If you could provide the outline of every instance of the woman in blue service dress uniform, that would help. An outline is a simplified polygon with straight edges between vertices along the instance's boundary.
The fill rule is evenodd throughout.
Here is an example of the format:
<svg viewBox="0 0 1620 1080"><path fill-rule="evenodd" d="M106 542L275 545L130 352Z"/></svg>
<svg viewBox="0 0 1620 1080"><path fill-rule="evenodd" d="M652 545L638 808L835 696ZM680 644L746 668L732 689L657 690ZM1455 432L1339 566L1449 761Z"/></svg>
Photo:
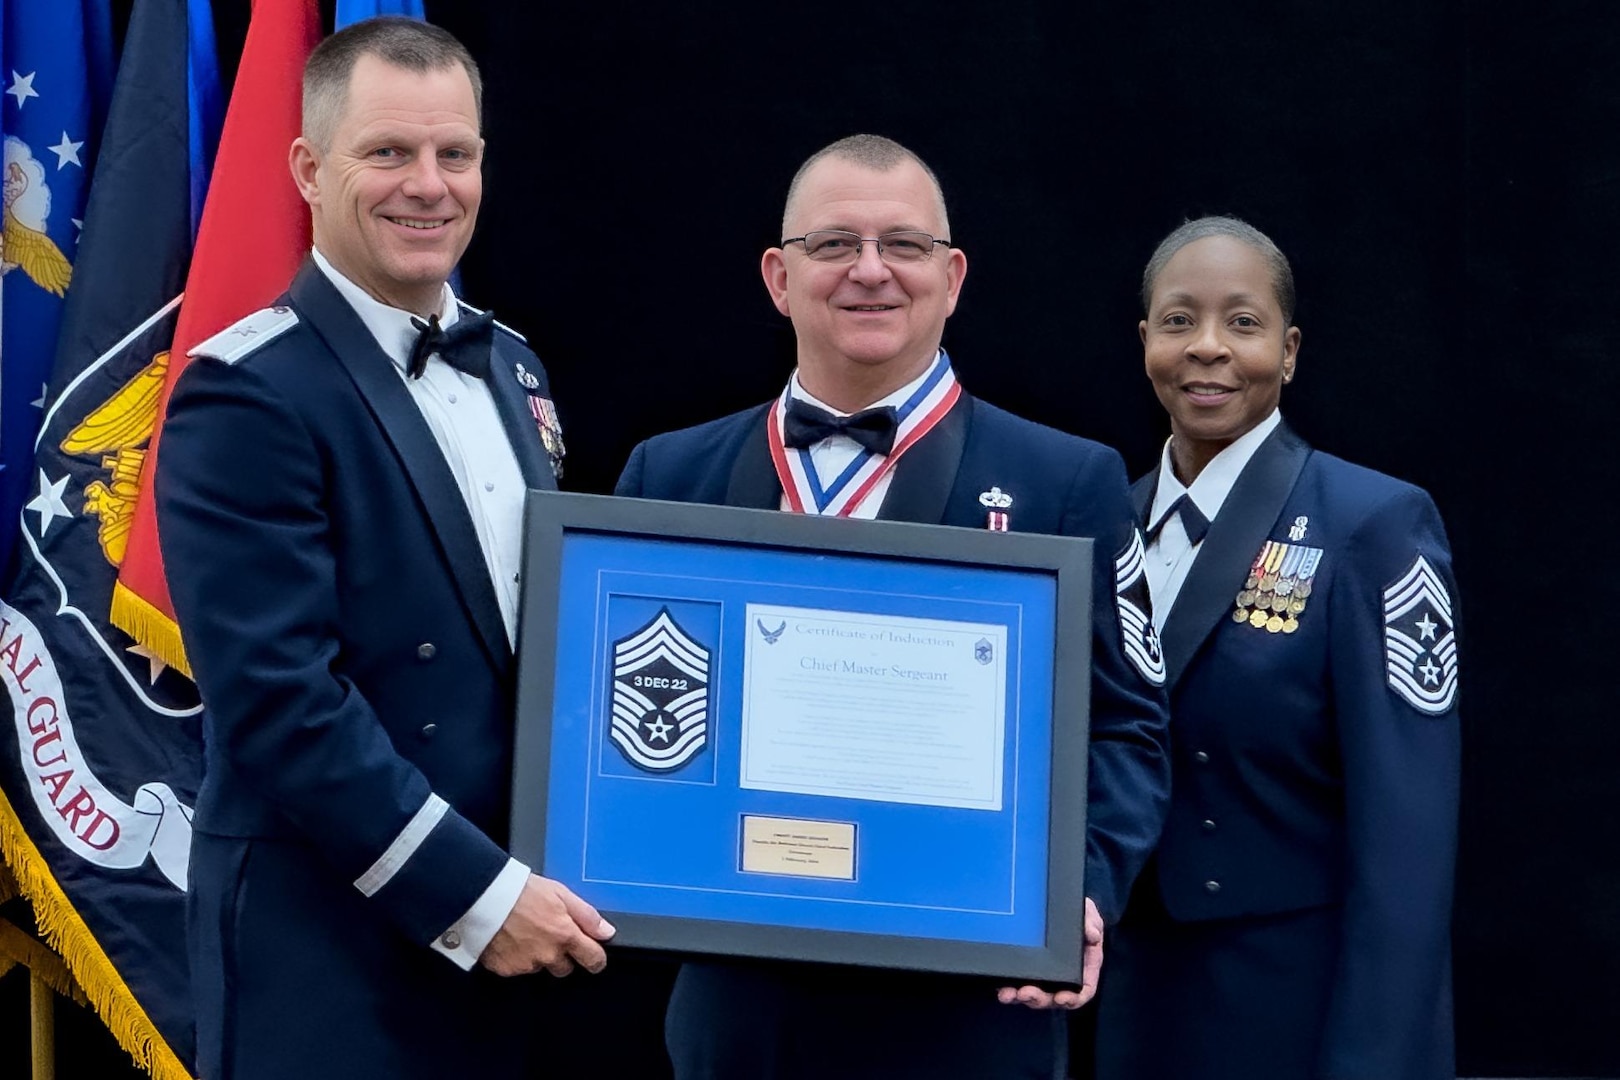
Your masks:
<svg viewBox="0 0 1620 1080"><path fill-rule="evenodd" d="M1171 689L1172 808L1162 839L1109 946L1101 984L1097 1063L1099 1080L1448 1080L1454 1077L1449 948L1459 773L1457 614L1450 549L1436 508L1424 490L1311 449L1280 420L1280 390L1293 379L1300 350L1291 266L1269 237L1235 218L1203 218L1176 229L1156 248L1143 277L1145 369L1172 427L1159 467L1132 488L1147 546L1147 572Z"/></svg>

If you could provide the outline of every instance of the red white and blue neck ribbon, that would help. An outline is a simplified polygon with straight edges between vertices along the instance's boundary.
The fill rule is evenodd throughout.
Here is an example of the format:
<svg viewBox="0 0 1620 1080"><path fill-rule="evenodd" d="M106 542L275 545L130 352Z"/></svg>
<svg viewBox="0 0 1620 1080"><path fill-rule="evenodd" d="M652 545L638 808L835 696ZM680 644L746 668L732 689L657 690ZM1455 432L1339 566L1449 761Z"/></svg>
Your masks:
<svg viewBox="0 0 1620 1080"><path fill-rule="evenodd" d="M783 436L786 408L791 392L791 381L773 407L768 424L768 446L791 511L841 517L851 515L906 452L951 410L962 392L943 349L920 386L898 409L895 445L887 456L863 449L843 472L825 487L820 482L808 448L796 450L787 447Z"/></svg>

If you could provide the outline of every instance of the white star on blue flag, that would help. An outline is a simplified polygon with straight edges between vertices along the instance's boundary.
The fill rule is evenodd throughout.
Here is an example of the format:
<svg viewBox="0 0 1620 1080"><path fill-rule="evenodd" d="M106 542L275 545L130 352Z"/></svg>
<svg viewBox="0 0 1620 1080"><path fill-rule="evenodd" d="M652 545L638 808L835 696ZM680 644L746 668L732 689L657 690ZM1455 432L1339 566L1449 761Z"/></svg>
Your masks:
<svg viewBox="0 0 1620 1080"><path fill-rule="evenodd" d="M6 94L13 95L16 99L17 105L20 110L26 99L39 96L38 92L34 90L32 84L37 72L31 72L25 77L13 69L12 74L13 81L11 86L5 90Z"/></svg>
<svg viewBox="0 0 1620 1080"><path fill-rule="evenodd" d="M50 481L44 471L39 470L40 490L35 499L28 503L26 509L40 513L39 535L42 540L56 517L65 517L69 518L73 516L62 497L70 478L67 473L55 481Z"/></svg>
<svg viewBox="0 0 1620 1080"><path fill-rule="evenodd" d="M83 166L78 152L84 145L83 141L72 141L64 129L59 143L48 148L58 156L57 169L62 169L68 164Z"/></svg>

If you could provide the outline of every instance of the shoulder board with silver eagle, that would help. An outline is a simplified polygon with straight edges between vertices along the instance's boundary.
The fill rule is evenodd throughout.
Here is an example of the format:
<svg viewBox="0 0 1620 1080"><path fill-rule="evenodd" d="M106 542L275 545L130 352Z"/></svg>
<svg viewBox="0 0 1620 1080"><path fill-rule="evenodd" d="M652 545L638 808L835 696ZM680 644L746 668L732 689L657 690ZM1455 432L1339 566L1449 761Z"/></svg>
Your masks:
<svg viewBox="0 0 1620 1080"><path fill-rule="evenodd" d="M493 320L493 325L519 341L527 344L527 338L516 330L497 320ZM484 314L483 310L475 307L457 297L458 306L465 312L473 315Z"/></svg>
<svg viewBox="0 0 1620 1080"><path fill-rule="evenodd" d="M192 357L209 357L233 365L296 326L299 320L298 316L289 306L274 306L256 311L191 349L188 355Z"/></svg>

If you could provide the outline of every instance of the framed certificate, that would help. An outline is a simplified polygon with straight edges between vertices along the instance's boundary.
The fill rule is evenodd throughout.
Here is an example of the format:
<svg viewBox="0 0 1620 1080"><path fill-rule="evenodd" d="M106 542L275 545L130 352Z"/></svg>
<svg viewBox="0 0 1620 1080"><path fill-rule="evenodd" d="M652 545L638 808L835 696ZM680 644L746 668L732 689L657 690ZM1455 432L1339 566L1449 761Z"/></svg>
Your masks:
<svg viewBox="0 0 1620 1080"><path fill-rule="evenodd" d="M1019 981L1079 982L1082 944L1091 619L1090 540L533 491L527 509L511 842L514 855L582 895L618 926L617 944L698 953L779 958L978 974Z"/></svg>

